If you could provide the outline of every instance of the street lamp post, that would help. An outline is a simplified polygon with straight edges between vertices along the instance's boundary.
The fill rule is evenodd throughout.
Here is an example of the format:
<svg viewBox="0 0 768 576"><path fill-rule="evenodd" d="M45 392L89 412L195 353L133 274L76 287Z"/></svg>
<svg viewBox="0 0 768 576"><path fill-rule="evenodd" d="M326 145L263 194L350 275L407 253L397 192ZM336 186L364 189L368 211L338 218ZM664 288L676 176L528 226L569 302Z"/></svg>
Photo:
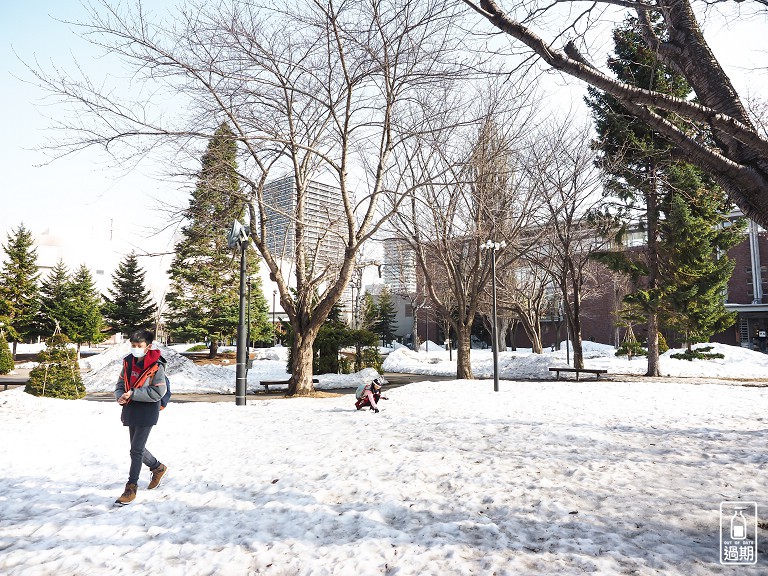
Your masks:
<svg viewBox="0 0 768 576"><path fill-rule="evenodd" d="M236 373L236 405L246 405L247 363L247 353L246 308L247 306L245 284L246 284L246 256L247 240L240 244L241 253L240 270L240 299L239 320L237 334L237 339L236 354L237 358Z"/></svg>
<svg viewBox="0 0 768 576"><path fill-rule="evenodd" d="M493 359L494 383L494 391L499 392L498 357L498 332L497 309L496 276L496 252L506 246L506 242L496 242L489 239L485 243L481 245L482 249L490 250L491 254L492 290L492 319Z"/></svg>
<svg viewBox="0 0 768 576"><path fill-rule="evenodd" d="M249 239L249 233L248 229L235 220L227 238L229 249L239 248L240 252L239 317L237 332L236 355L236 405L246 405L247 366L247 347L246 310L247 305L246 286L246 251Z"/></svg>

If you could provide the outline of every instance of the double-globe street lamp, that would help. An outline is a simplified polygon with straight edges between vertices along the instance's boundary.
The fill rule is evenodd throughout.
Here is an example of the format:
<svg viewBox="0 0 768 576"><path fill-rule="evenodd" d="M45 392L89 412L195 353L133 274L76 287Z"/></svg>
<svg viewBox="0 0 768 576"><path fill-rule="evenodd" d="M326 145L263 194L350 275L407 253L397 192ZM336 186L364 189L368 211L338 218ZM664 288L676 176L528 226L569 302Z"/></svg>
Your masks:
<svg viewBox="0 0 768 576"><path fill-rule="evenodd" d="M492 340L493 360L494 382L494 391L499 392L498 355L497 297L496 294L496 252L506 246L506 242L496 242L489 239L480 246L485 250L490 250L491 254L492 293Z"/></svg>

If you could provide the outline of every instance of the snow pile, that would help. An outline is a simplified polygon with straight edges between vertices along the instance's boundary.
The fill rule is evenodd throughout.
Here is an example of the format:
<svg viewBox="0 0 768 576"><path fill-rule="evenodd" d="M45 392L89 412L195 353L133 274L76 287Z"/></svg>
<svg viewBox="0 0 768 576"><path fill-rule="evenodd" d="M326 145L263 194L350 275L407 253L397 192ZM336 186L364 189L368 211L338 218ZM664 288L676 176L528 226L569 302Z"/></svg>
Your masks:
<svg viewBox="0 0 768 576"><path fill-rule="evenodd" d="M421 343L419 347L419 351L430 352L435 352L446 349L443 346L438 344L430 340Z"/></svg>
<svg viewBox="0 0 768 576"><path fill-rule="evenodd" d="M453 352L453 361L449 360L449 353L435 345L435 352L430 345L430 352L415 352L405 347L396 349L387 356L383 363L382 368L385 372L396 372L427 375L456 375L456 351Z"/></svg>
<svg viewBox="0 0 768 576"><path fill-rule="evenodd" d="M161 346L157 346L167 362L166 369L174 393L184 392L189 393L233 393L235 384L234 379L228 367L218 367L210 365L197 365L172 348ZM130 343L126 342L111 348L101 354L80 361L93 369L82 377L87 392L113 392L121 370L123 358L130 353Z"/></svg>

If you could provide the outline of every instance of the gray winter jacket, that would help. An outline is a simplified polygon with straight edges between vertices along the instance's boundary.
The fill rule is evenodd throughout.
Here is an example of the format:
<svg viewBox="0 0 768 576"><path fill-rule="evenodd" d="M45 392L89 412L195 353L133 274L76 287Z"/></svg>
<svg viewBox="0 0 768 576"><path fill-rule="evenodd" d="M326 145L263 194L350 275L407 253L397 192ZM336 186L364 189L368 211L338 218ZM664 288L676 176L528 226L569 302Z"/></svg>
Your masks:
<svg viewBox="0 0 768 576"><path fill-rule="evenodd" d="M158 368L152 377L151 381L138 388L131 389L131 400L122 407L121 418L123 425L141 427L154 425L158 423L160 408L160 400L166 392L165 365L167 361L161 356L157 360ZM123 367L115 387L115 399L119 399L126 391L125 379L135 363L137 368L143 369L143 360L136 360L130 355L123 359Z"/></svg>

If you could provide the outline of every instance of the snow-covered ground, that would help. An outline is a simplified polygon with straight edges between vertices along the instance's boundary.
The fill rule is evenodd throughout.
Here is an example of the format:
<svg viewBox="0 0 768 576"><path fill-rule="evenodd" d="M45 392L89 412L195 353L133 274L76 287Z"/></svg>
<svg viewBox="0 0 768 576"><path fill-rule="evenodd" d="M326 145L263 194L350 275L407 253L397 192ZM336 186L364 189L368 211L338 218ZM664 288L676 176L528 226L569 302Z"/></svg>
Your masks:
<svg viewBox="0 0 768 576"><path fill-rule="evenodd" d="M670 350L660 357L660 368L663 376L698 379L768 380L768 355L743 348L713 343L713 352L723 353L725 359L697 360L691 361L675 359L670 356L682 350ZM180 345L162 348L174 393L234 393L236 367L234 362L227 365L199 365L180 354L192 345ZM428 353L424 344L418 353L404 347L393 349L381 348L386 358L383 365L384 371L416 374L428 376L451 376L456 374L456 351L449 352L431 341ZM566 366L569 359L572 365L572 350L566 351L564 342L559 351L545 350L543 354L534 354L528 349L499 353L499 374L501 379L518 380L551 380L556 377L548 369L552 366ZM85 372L84 382L89 392L111 392L120 369L121 360L129 351L129 343L124 343L92 356L85 356L80 363ZM609 377L636 376L644 374L647 368L646 357L616 357L612 346L588 342L584 342L585 367L608 370ZM260 382L286 380L290 377L286 370L288 349L283 347L253 349L252 354L255 358L247 379L249 392L261 390ZM350 388L377 377L375 371L367 370L361 373L348 375L325 374L317 376L319 389ZM476 378L490 378L494 375L491 349L473 349L471 353L473 373ZM19 344L19 352L38 352L40 346ZM30 368L36 364L29 362L16 366Z"/></svg>
<svg viewBox="0 0 768 576"><path fill-rule="evenodd" d="M747 379L767 377L764 354L728 347L725 361L691 362L663 359L662 370L674 376L693 376L689 382L673 379L554 382L546 371L565 351L538 358L520 353L501 353L502 377L500 393L486 380L415 383L388 391L380 413L355 411L351 395L313 399L266 399L238 406L233 403L170 403L147 445L171 470L157 490L147 491L148 472L143 470L137 501L123 509L111 506L125 484L129 460L127 431L120 425L118 404L34 398L17 389L0 393L0 575L134 574L223 575L266 574L285 575L513 575L546 574L653 575L768 574L767 531L760 528L757 566L724 567L719 564L719 508L721 501L757 501L761 522L768 520L765 480L768 475L768 389L755 382L706 383L705 375ZM427 354L399 350L389 354L387 370L448 368L447 351ZM644 359L620 360L595 346L586 365L607 368L612 374L642 372ZM477 351L472 360L475 373L488 377L490 352ZM93 374L113 365L106 356L93 359ZM188 366L171 373L178 393ZM283 362L269 359L257 362L251 376L258 380L260 362ZM199 380L197 390L213 386ZM515 380L543 376L544 381Z"/></svg>

